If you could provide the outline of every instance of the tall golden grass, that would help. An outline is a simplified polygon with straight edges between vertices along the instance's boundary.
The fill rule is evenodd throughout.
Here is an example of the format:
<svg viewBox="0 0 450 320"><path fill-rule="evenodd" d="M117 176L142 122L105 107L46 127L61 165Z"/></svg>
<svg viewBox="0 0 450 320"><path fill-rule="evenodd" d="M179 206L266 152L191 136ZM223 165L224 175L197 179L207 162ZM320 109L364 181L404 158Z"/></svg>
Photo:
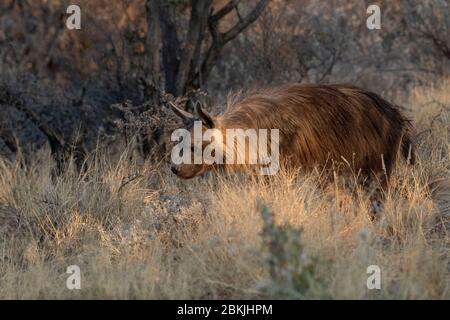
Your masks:
<svg viewBox="0 0 450 320"><path fill-rule="evenodd" d="M186 181L180 180L170 174L165 165L150 163L139 165L130 161L127 149L118 161L111 161L98 154L92 155L80 173L69 160L63 175L54 175L55 165L47 153L38 154L31 163L18 160L13 163L0 160L0 298L138 298L162 299L245 298L272 298L441 299L450 298L449 266L450 176L450 94L448 81L437 87L414 90L405 105L414 121L418 135L417 164L412 166L401 163L397 166L377 219L370 220L371 201L369 193L354 183L337 178L334 183L324 187L317 184L318 174L281 172L270 181L249 177L215 175ZM74 264L81 267L81 290L69 290L66 286L66 267ZM382 285L380 290L369 290L366 285L368 265L378 265L381 270ZM261 215L269 207L276 225L268 226ZM278 276L271 272L276 267Z"/></svg>

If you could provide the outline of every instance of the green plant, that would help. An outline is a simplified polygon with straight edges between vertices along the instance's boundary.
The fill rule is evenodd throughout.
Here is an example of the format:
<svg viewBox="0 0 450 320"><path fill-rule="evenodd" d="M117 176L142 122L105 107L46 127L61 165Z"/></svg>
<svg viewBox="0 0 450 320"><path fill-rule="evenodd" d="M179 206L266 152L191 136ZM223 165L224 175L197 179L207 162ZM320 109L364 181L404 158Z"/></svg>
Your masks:
<svg viewBox="0 0 450 320"><path fill-rule="evenodd" d="M262 292L273 298L286 298L299 299L309 297L311 293L320 288L320 280L317 276L316 270L319 262L317 258L311 256L306 252L301 240L302 228L297 228L287 225L278 226L275 221L274 213L265 205L259 204L263 220L263 228L262 233L264 246L268 251L269 254L267 260L270 278L262 287Z"/></svg>

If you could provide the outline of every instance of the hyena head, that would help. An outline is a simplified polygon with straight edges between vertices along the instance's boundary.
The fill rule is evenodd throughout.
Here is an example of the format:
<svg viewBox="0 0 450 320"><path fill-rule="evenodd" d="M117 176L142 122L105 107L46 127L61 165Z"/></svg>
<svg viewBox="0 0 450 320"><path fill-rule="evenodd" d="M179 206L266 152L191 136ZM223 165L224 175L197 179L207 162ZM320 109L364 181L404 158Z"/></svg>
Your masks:
<svg viewBox="0 0 450 320"><path fill-rule="evenodd" d="M183 120L184 128L175 130L172 134L172 141L179 143L172 149L171 166L171 171L180 178L189 179L202 174L212 169L215 164L207 159L203 156L205 150L211 142L203 141L203 136L207 130L215 128L215 118L202 108L201 104L197 103L195 107L196 115L190 113L177 107L173 104L170 104L174 112Z"/></svg>

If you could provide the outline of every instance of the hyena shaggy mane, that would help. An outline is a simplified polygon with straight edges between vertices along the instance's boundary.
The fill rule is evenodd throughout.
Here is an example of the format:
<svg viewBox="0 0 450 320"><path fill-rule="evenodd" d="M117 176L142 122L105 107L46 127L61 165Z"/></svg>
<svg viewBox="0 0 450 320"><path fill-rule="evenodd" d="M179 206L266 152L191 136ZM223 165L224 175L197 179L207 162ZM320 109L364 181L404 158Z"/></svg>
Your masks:
<svg viewBox="0 0 450 320"><path fill-rule="evenodd" d="M280 165L295 168L313 169L315 167L327 167L337 163L345 163L366 176L380 173L388 177L397 159L399 153L410 163L414 163L414 153L411 135L412 128L410 122L403 116L398 108L374 93L349 85L291 84L257 90L247 94L228 99L227 110L221 115L214 117L207 113L200 105L196 106L197 117L172 105L174 111L183 119L188 133L194 137L195 119L200 121L201 133L214 128L211 141L217 138L220 132L225 138L227 129L278 129L279 134L277 144L269 146L271 153L278 151ZM216 146L225 158L224 164L202 161L193 161L191 156L184 159L192 160L171 165L172 172L183 178L192 178L219 166L229 169L248 169L251 143L244 148L245 165L229 164L230 151L238 147L236 140L226 142L228 138L216 140ZM204 140L198 145L201 150L206 150L206 144ZM195 151L194 139L190 139L191 149Z"/></svg>

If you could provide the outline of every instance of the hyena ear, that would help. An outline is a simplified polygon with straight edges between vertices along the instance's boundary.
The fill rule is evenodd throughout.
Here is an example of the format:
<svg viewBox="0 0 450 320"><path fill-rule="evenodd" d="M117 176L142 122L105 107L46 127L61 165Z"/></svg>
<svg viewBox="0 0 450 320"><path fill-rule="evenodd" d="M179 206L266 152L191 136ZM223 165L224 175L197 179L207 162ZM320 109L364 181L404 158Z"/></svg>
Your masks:
<svg viewBox="0 0 450 320"><path fill-rule="evenodd" d="M196 112L203 123L207 128L214 128L214 118L208 112L203 109L201 103L199 102L197 102L195 108Z"/></svg>
<svg viewBox="0 0 450 320"><path fill-rule="evenodd" d="M169 104L174 112L182 119L184 123L188 123L192 121L194 119L194 115L188 112L177 107L174 103L170 102L169 103Z"/></svg>

